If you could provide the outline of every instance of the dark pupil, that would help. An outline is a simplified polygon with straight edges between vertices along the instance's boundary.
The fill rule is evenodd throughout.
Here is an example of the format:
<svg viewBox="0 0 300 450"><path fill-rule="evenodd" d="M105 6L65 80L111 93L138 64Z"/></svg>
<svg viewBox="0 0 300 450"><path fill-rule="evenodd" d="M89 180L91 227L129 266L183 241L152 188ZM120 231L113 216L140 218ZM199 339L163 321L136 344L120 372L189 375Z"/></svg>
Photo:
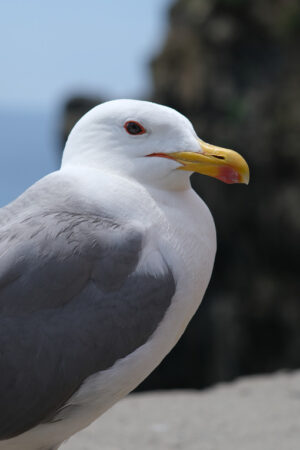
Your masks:
<svg viewBox="0 0 300 450"><path fill-rule="evenodd" d="M137 134L141 133L142 131L141 127L136 123L134 122L129 122L127 125L127 130L129 133L134 135Z"/></svg>

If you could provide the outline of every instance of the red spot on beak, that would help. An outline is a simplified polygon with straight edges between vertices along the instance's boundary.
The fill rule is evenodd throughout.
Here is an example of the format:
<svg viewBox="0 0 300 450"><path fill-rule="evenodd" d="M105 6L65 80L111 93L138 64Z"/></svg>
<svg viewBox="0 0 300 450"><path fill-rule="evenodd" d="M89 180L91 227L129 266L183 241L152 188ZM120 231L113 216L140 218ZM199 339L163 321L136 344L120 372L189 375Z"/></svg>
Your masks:
<svg viewBox="0 0 300 450"><path fill-rule="evenodd" d="M237 183L239 182L241 178L239 173L231 167L229 166L222 166L224 167L220 167L219 172L216 178L228 184L232 184Z"/></svg>

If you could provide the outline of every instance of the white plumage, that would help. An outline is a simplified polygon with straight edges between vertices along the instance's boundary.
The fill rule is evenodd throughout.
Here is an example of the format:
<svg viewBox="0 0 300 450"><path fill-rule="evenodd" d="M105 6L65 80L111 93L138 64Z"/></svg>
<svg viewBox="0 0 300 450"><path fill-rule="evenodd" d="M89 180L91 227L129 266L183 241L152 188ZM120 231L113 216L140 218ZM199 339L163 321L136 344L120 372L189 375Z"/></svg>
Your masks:
<svg viewBox="0 0 300 450"><path fill-rule="evenodd" d="M248 174L246 164L239 155L208 145L198 139L192 125L184 116L169 108L147 102L128 100L117 100L96 107L80 120L71 133L65 148L61 170L48 176L53 181L63 178L70 180L86 201L97 203L105 215L117 218L119 224L131 223L144 235L142 248L135 274L149 274L155 277L163 276L169 266L176 284L175 293L163 318L146 342L124 357L118 360L109 368L89 376L56 416L56 420L51 423L39 424L26 432L0 443L0 450L32 450L56 448L66 439L89 424L117 401L137 386L161 361L177 342L201 302L211 276L216 248L216 239L214 221L207 207L190 187L189 177L192 170L232 182L248 182Z"/></svg>

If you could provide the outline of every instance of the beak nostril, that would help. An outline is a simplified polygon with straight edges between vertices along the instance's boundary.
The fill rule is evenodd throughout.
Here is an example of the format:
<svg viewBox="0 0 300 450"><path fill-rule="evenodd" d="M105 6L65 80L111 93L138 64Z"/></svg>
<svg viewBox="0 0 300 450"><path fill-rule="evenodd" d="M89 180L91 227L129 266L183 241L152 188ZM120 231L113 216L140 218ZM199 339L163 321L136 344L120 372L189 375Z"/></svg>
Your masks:
<svg viewBox="0 0 300 450"><path fill-rule="evenodd" d="M225 160L225 157L217 155L210 155L213 157L218 159Z"/></svg>

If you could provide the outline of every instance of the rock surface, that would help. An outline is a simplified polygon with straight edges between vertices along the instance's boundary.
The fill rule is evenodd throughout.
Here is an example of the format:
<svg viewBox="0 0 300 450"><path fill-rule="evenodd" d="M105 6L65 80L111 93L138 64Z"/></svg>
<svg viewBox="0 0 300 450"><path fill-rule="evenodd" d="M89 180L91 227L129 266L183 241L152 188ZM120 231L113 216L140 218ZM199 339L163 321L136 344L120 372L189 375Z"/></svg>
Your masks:
<svg viewBox="0 0 300 450"><path fill-rule="evenodd" d="M296 0L176 0L171 8L169 16L169 32L162 50L152 63L153 85L153 100L174 107L191 119L200 137L210 143L234 149L244 155L250 166L251 178L249 186L228 186L204 176L193 176L193 186L210 208L215 219L218 235L218 249L214 273L203 303L177 346L158 368L142 384L139 389L201 388L220 381L227 381L242 375L269 372L283 368L300 368L300 288L299 265L300 243L300 58L300 2ZM100 99L75 99L66 106L64 136L69 131L75 120Z"/></svg>
<svg viewBox="0 0 300 450"><path fill-rule="evenodd" d="M250 377L202 391L176 391L133 394L121 401L88 428L77 434L61 447L61 450L154 450L295 450L300 448L300 371L288 374L280 373L270 376Z"/></svg>
<svg viewBox="0 0 300 450"><path fill-rule="evenodd" d="M175 361L189 376L177 372L177 386L183 385L181 378L186 377L186 386L202 387L212 383L248 374L300 367L300 279L299 274L300 234L300 83L300 62L299 55L300 33L300 3L296 0L250 0L177 0L170 11L169 33L162 51L152 63L154 83L154 100L178 109L190 118L199 136L207 142L239 151L250 164L250 186L228 186L204 176L193 176L193 186L210 208L215 219L218 235L218 249L214 273L204 302L177 348L141 387L146 388L161 387L161 380L171 380ZM191 348L194 356L189 358Z"/></svg>

